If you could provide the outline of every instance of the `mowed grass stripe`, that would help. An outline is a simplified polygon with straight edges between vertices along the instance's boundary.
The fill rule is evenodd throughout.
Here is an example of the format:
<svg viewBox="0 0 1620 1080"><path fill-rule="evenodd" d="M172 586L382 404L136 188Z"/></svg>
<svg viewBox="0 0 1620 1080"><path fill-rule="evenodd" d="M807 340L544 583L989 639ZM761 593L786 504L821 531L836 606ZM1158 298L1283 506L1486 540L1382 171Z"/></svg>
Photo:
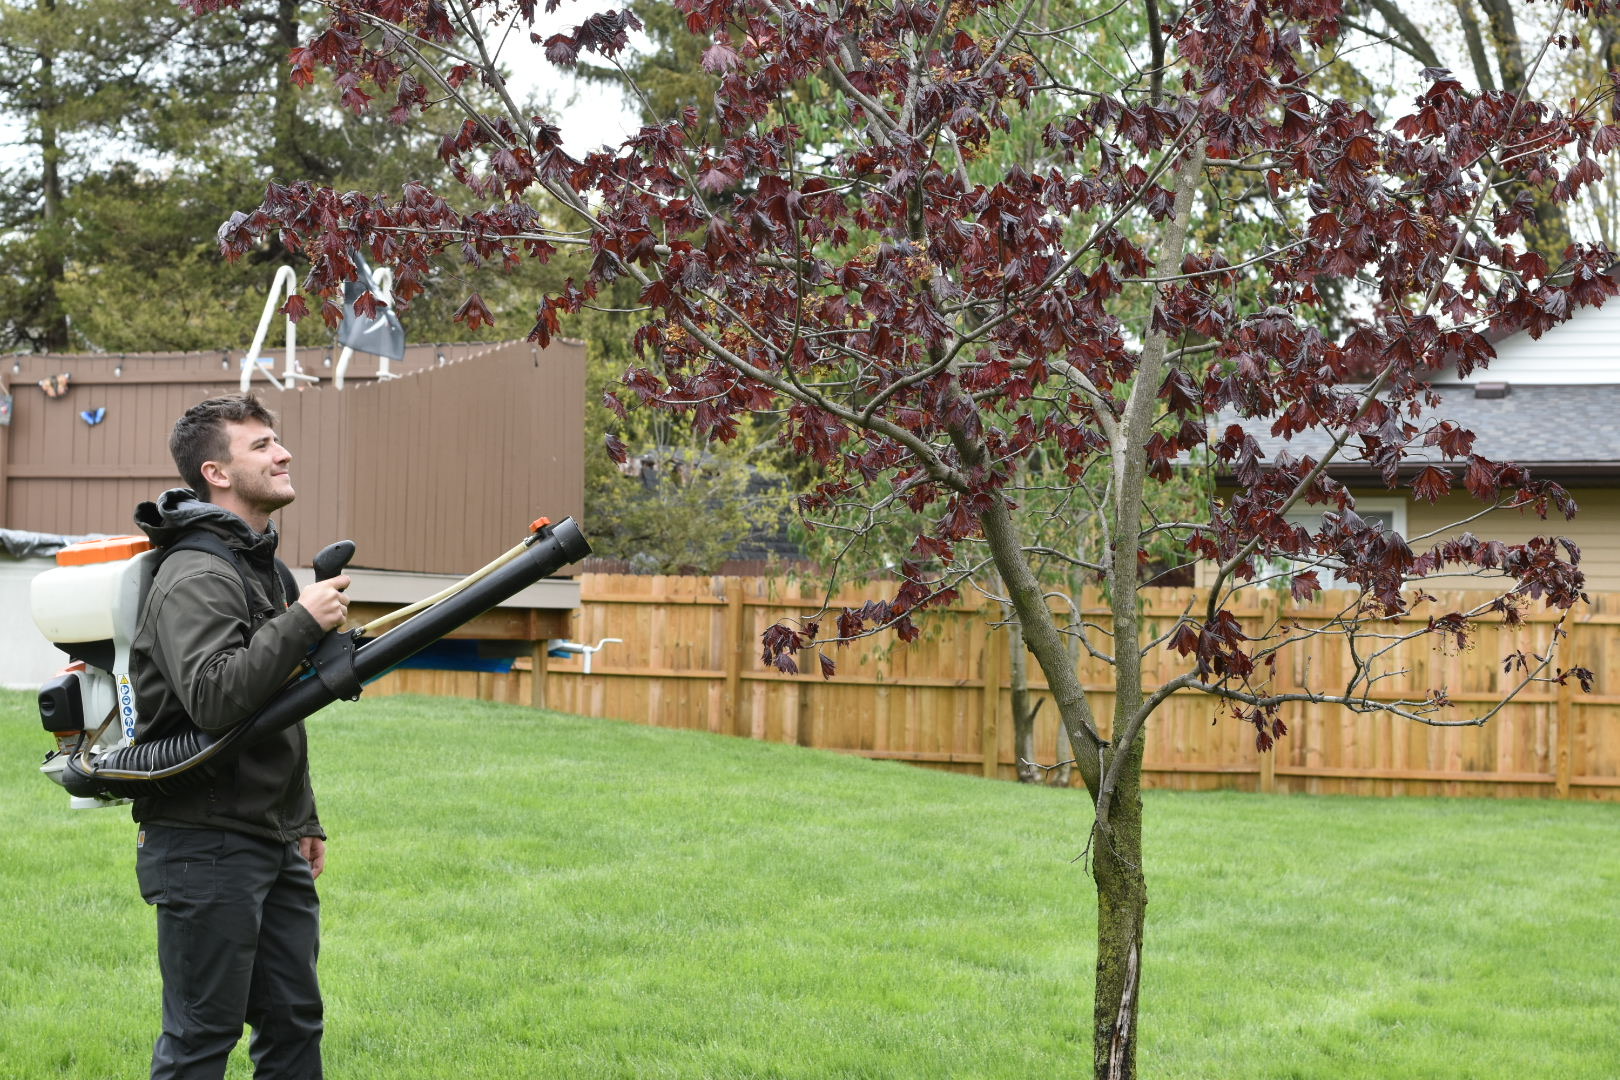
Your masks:
<svg viewBox="0 0 1620 1080"><path fill-rule="evenodd" d="M1019 787L807 750L462 701L391 697L330 708L310 723L317 789L333 849L323 892L328 1075L347 1078L540 1077L1015 1077L1086 1074L1094 913L1081 852L1090 812L1083 794ZM1150 910L1144 984L1142 1070L1147 1077L1611 1077L1620 1073L1614 945L1620 905L1619 806L1513 801L1332 799L1149 793ZM11 762L0 778L0 923L0 1078L138 1076L158 1024L152 921L133 884L133 829L124 810L77 812L32 769L47 744L25 693L0 694L0 740ZM229 1075L251 1075L244 1052Z"/></svg>

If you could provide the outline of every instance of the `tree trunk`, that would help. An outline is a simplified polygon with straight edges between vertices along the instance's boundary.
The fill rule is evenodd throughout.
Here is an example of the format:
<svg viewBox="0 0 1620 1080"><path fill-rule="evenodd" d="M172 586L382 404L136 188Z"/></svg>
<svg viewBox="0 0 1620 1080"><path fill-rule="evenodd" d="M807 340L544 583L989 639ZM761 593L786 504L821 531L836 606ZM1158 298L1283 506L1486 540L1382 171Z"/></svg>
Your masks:
<svg viewBox="0 0 1620 1080"><path fill-rule="evenodd" d="M1004 606L1004 618L1008 625L1010 701L1014 724L1014 748L1017 776L1020 783L1040 783L1042 770L1035 764L1038 760L1034 734L1034 722L1038 704L1032 706L1029 685L1029 669L1027 652L1017 614L1010 603Z"/></svg>
<svg viewBox="0 0 1620 1080"><path fill-rule="evenodd" d="M272 103L270 128L272 160L283 168L300 161L306 164L298 150L296 129L297 117L296 89L285 71L285 56L300 43L296 0L277 0L274 18L274 33L267 50L272 82Z"/></svg>
<svg viewBox="0 0 1620 1080"><path fill-rule="evenodd" d="M1048 773L1046 780L1048 786L1067 788L1072 785L1073 767L1072 749L1068 744L1067 736L1060 727L1057 733L1055 749L1055 760L1060 763Z"/></svg>
<svg viewBox="0 0 1620 1080"><path fill-rule="evenodd" d="M306 179L324 182L335 180L340 169L339 162L324 151L318 127L299 113L299 95L305 92L293 84L286 70L286 56L302 43L304 31L300 19L300 0L277 0L273 20L274 31L266 50L267 69L271 79L270 147L260 158L260 164L272 167L277 177L295 169L301 171ZM271 233L272 247L278 260L288 257L275 233Z"/></svg>
<svg viewBox="0 0 1620 1080"><path fill-rule="evenodd" d="M1144 922L1147 892L1142 860L1142 808L1140 782L1144 740L1137 738L1119 774L1108 827L1099 829L1093 840L1093 868L1097 897L1097 957L1094 992L1094 1074L1097 1080L1133 1080L1136 1076L1137 1022Z"/></svg>
<svg viewBox="0 0 1620 1080"><path fill-rule="evenodd" d="M58 141L56 111L59 106L54 79L54 56L48 51L41 56L39 73L40 105L38 120L41 155L42 214L38 240L40 245L42 282L40 347L49 352L67 352L70 341L70 328L56 291L65 278L65 261L62 248L64 191L60 170L62 151ZM44 0L42 7L48 13L55 14L56 0Z"/></svg>
<svg viewBox="0 0 1620 1080"><path fill-rule="evenodd" d="M1167 363L1168 333L1157 328L1144 340L1141 361L1114 436L1113 489L1110 496L1113 542L1107 577L1112 624L1115 690L1113 723L1098 779L1086 778L1096 806L1092 852L1098 904L1098 944L1094 1006L1094 1063L1097 1080L1133 1080L1136 1074L1137 1021L1144 917L1147 895L1142 860L1142 812L1140 781L1145 741L1142 653L1143 627L1139 561L1147 457L1140 451L1153 424L1155 395ZM1194 198L1202 173L1207 143L1200 141L1177 168L1174 209L1163 230L1162 256L1165 266L1181 265Z"/></svg>
<svg viewBox="0 0 1620 1080"><path fill-rule="evenodd" d="M1063 726L1060 722L1056 734L1053 760L1060 763L1047 774L1046 781L1049 786L1067 788L1071 786L1074 769L1074 762L1078 760L1074 747ZM1079 672L1081 646L1078 636L1070 635L1064 644L1069 660L1069 670ZM1075 581L1073 595L1080 596L1082 583Z"/></svg>

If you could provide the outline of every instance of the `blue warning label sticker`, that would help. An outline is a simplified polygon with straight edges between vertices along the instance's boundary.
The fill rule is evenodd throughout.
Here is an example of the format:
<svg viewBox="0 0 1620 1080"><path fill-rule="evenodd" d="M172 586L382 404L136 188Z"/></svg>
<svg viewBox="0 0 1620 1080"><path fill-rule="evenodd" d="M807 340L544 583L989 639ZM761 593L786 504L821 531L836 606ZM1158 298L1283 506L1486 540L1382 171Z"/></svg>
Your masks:
<svg viewBox="0 0 1620 1080"><path fill-rule="evenodd" d="M137 713L132 683L127 673L121 673L117 675L118 693L118 701L124 738L134 740Z"/></svg>

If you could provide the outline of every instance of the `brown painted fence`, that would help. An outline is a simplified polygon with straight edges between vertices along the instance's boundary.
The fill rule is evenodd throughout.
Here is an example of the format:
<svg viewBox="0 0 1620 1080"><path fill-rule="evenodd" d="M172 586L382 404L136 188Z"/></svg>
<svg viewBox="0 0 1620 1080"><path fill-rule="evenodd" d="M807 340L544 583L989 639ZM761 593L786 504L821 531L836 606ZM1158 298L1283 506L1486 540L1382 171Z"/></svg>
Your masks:
<svg viewBox="0 0 1620 1080"><path fill-rule="evenodd" d="M908 646L886 638L834 651L839 673L824 681L806 656L806 673L793 677L763 667L758 650L759 631L778 619L811 617L822 604L813 590L774 579L646 577L594 574L582 577L582 610L575 616L574 639L623 638L597 654L589 676L578 658L551 661L542 690L547 706L566 712L779 741L1010 779L1015 768L1008 688L1008 630L991 625L1000 608L987 603L927 614L922 639ZM1599 677L1593 693L1533 685L1482 728L1436 728L1381 714L1354 714L1335 706L1295 703L1283 714L1290 731L1273 753L1257 753L1252 731L1209 698L1189 691L1172 696L1149 723L1146 777L1150 786L1372 794L1429 794L1620 799L1620 699L1607 675L1620 669L1620 594L1609 594L1571 616L1559 662L1590 667ZM1381 684L1392 699L1444 686L1462 719L1482 713L1514 684L1499 660L1509 649L1542 649L1551 636L1554 615L1534 610L1521 628L1487 627L1464 649L1407 644L1387 667L1401 674ZM529 671L498 674L410 671L392 674L372 692L422 692L529 703L534 695ZM1348 659L1319 645L1284 658L1274 677L1274 688L1297 687L1307 668L1315 686L1343 685ZM1113 698L1109 667L1087 660L1080 669L1099 715L1106 717ZM1192 590L1154 590L1147 615L1163 629L1187 606ZM1058 748L1055 710L1049 702L1038 713L1037 744L1047 762ZM1236 613L1252 628L1275 617L1277 600L1264 599ZM1148 660L1146 679L1164 681L1179 670L1161 650ZM1287 613L1307 625L1327 620L1328 608L1290 608ZM1465 594L1442 594L1435 613L1458 609ZM1104 608L1092 597L1092 620L1106 627Z"/></svg>
<svg viewBox="0 0 1620 1080"><path fill-rule="evenodd" d="M260 378L252 386L279 418L280 433L294 454L293 473L300 499L282 520L282 558L305 567L321 547L340 537L357 541L356 566L421 573L466 573L482 564L539 513L555 518L583 513L584 348L561 340L543 352L525 342L412 347L394 370L404 377L379 383L373 358L362 358L341 392L330 381L279 391ZM15 357L0 361L0 375L15 395L12 423L0 427L0 527L66 535L130 532L136 504L180 483L165 445L171 424L186 408L210 395L237 390L240 352ZM51 399L35 383L62 372L73 376L67 393ZM104 409L104 419L90 426L80 413Z"/></svg>

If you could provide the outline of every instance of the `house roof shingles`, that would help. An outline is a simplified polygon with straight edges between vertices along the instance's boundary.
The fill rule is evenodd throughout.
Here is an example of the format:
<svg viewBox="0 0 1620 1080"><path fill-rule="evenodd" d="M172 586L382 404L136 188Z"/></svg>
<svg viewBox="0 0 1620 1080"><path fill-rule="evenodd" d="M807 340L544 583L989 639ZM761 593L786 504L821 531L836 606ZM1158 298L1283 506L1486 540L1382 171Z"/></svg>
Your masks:
<svg viewBox="0 0 1620 1080"><path fill-rule="evenodd" d="M1476 435L1476 451L1490 458L1553 471L1620 473L1620 385L1554 385L1532 386L1513 384L1506 395L1498 398L1476 397L1473 386L1435 386L1444 400L1417 422L1422 426L1449 419ZM1224 412L1211 431L1217 433L1236 421L1255 437L1268 464L1287 451L1293 456L1319 458L1331 445L1335 432L1316 428L1298 433L1291 439L1271 435L1271 418L1240 419ZM1333 467L1336 472L1370 468L1359 457L1359 439L1351 437ZM1414 447L1407 461L1414 466L1443 460L1438 447Z"/></svg>

